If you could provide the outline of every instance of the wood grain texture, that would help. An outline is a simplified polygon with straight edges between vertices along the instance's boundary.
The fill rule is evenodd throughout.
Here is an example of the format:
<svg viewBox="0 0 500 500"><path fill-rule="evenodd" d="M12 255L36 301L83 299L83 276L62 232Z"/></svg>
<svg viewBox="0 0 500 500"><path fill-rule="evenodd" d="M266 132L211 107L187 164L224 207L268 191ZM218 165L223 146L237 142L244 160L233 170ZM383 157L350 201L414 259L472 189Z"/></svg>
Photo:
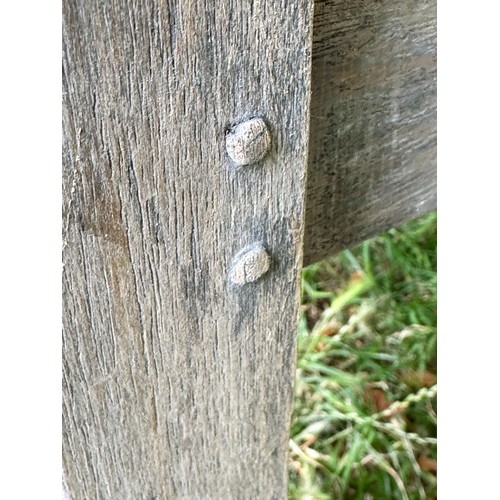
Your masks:
<svg viewBox="0 0 500 500"><path fill-rule="evenodd" d="M74 499L260 499L285 497L288 432L294 374L296 322L301 261L309 114L312 7L310 0L225 0L131 1L67 0L63 2L63 213L64 235L63 308L63 462L67 495ZM271 150L259 163L235 170L224 151L225 131L245 118L262 116L271 131ZM242 248L261 242L270 256L270 269L258 281L240 286L230 284L227 276L232 259Z"/></svg>
<svg viewBox="0 0 500 500"><path fill-rule="evenodd" d="M317 0L315 4L314 21L311 114L304 259L304 264L312 263L435 208L436 202L436 0Z"/></svg>

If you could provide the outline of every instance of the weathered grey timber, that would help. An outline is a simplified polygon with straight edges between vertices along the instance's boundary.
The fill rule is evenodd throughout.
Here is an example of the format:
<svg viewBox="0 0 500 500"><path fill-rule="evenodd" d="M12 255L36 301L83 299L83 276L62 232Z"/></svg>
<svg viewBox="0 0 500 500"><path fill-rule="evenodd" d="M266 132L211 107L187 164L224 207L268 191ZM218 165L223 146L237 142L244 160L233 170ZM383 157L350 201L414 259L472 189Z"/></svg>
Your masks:
<svg viewBox="0 0 500 500"><path fill-rule="evenodd" d="M74 499L256 499L285 498L288 431L294 374L296 322L301 261L309 115L312 2L308 0L220 0L134 1L68 0L63 1L63 89L64 93L63 186L64 261L63 282L64 325L63 342L63 461L67 494ZM260 116L270 129L271 147L265 157L253 165L235 169L225 150L225 133L241 121ZM235 285L228 278L231 262L241 249L259 243L271 257L268 271L255 282Z"/></svg>
<svg viewBox="0 0 500 500"><path fill-rule="evenodd" d="M436 207L436 0L317 0L315 4L314 23L311 112L304 260L304 264L312 263L374 235L425 213Z"/></svg>

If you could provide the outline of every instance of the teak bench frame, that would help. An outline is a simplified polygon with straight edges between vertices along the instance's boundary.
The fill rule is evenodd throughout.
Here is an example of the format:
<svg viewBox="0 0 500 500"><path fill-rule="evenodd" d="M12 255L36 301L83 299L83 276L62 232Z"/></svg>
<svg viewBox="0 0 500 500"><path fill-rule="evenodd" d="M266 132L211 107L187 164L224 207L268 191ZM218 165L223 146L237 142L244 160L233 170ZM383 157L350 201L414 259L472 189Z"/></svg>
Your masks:
<svg viewBox="0 0 500 500"><path fill-rule="evenodd" d="M64 335L63 340L63 453L65 494L72 499L244 499L286 498L287 447L294 375L300 268L434 208L436 203L436 11L432 0L63 0L63 264ZM241 165L226 150L228 134L255 117L263 121L270 139L256 157L248 148L262 136L242 135L242 150L251 164Z"/></svg>

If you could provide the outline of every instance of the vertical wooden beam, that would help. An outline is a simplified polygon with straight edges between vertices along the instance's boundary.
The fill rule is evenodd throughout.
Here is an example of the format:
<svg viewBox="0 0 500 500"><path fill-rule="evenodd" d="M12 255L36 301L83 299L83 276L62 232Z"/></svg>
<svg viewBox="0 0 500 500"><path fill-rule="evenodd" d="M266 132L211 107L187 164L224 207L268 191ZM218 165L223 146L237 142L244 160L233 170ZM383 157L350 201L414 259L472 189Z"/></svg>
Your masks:
<svg viewBox="0 0 500 500"><path fill-rule="evenodd" d="M68 0L63 3L64 160L63 165L64 220L63 459L67 492L73 499L282 498L286 496L286 459L295 357L295 336L301 261L309 112L312 0L222 0L130 1ZM260 116L270 130L271 146L263 160L238 168L225 151L225 136L236 124ZM262 260L232 264L235 255L251 245L269 256L267 273ZM257 261L256 281L229 279L231 268L234 276L252 272Z"/></svg>

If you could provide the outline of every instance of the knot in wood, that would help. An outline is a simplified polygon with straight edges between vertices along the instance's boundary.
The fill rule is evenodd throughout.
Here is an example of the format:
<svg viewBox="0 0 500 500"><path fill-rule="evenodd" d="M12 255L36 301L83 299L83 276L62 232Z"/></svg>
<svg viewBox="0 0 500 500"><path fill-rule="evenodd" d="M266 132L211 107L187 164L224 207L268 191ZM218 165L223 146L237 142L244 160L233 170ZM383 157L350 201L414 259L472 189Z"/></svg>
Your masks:
<svg viewBox="0 0 500 500"><path fill-rule="evenodd" d="M260 277L268 271L270 264L270 258L264 247L259 243L246 248L239 252L235 257L231 265L229 276L230 281L235 284L241 285L258 280Z"/></svg>
<svg viewBox="0 0 500 500"><path fill-rule="evenodd" d="M229 156L237 166L242 166L252 164L262 159L266 154L269 149L271 142L271 136L268 128L264 121L260 118L254 118L237 125L228 131L226 138L226 150Z"/></svg>

